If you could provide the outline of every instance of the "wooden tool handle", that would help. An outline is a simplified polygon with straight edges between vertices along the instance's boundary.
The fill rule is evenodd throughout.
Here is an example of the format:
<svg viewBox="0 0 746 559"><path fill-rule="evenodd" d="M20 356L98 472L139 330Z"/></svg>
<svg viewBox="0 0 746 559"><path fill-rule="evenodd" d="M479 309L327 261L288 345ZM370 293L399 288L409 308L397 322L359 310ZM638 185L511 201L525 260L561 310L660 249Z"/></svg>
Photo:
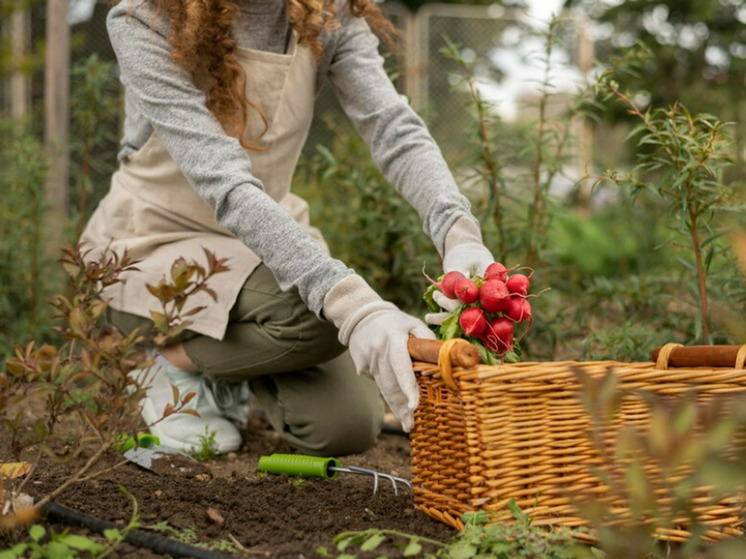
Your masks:
<svg viewBox="0 0 746 559"><path fill-rule="evenodd" d="M439 340L423 339L410 336L408 343L408 350L413 360L436 364L438 363L439 352L443 342ZM468 343L455 345L450 356L452 365L467 368L476 366L481 360L478 348L472 344Z"/></svg>
<svg viewBox="0 0 746 559"><path fill-rule="evenodd" d="M736 366L737 356L742 346L734 345L720 345L716 346L681 346L673 348L668 359L668 367L717 367L732 368ZM652 360L657 362L660 353L662 348L656 348L652 354Z"/></svg>

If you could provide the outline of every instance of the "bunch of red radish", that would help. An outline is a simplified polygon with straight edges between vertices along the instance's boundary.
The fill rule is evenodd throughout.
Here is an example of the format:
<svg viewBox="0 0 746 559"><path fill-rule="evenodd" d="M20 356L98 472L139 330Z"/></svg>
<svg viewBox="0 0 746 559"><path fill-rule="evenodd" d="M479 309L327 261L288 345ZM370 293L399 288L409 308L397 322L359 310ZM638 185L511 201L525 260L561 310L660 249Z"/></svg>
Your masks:
<svg viewBox="0 0 746 559"><path fill-rule="evenodd" d="M483 277L468 278L458 271L449 272L435 285L445 296L463 302L458 319L459 325L466 336L480 340L488 350L501 357L506 353L513 350L516 329L516 325L526 322L526 327L518 339L518 342L525 335L532 323L532 309L528 299L531 279L534 274L511 273L519 267L508 269L500 262L494 262L487 268Z"/></svg>

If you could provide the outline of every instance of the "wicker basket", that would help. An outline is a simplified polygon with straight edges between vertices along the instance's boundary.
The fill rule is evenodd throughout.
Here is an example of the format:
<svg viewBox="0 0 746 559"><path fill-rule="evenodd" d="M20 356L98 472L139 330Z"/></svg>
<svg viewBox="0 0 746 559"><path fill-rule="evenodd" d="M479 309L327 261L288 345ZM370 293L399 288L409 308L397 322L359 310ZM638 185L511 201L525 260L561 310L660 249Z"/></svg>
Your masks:
<svg viewBox="0 0 746 559"><path fill-rule="evenodd" d="M722 398L725 407L732 396L746 392L745 345L739 352L735 368L686 368L668 369L668 357L675 343L663 348L657 363L583 362L529 362L498 366L478 365L467 368L451 368L450 357L454 344L445 343L440 349L439 365L415 361L420 393L420 404L415 415L415 426L411 434L412 454L412 478L416 507L429 515L458 529L464 529L460 516L466 511L487 510L497 522L513 518L505 506L512 499L538 525L577 527L586 525L573 504L584 498L598 498L607 492L592 470L602 462L589 437L591 419L578 398L580 384L574 371L581 370L594 379L612 370L623 389L648 392L672 397L696 390L697 399ZM740 496L729 497L713 505L705 487L694 504L708 528L706 539L712 540L741 533L743 507ZM613 423L615 429L632 423L644 430L649 426L648 406L638 398L625 398ZM670 540L684 540L688 535L685 524L658 534ZM627 504L615 502L614 507L623 509Z"/></svg>

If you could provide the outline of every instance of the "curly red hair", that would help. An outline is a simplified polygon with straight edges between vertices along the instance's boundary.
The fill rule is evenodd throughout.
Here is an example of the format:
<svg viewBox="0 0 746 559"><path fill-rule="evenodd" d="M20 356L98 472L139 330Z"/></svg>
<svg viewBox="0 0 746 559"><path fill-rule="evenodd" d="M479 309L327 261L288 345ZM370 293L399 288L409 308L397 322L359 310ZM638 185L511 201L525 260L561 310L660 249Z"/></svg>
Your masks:
<svg viewBox="0 0 746 559"><path fill-rule="evenodd" d="M246 76L237 58L237 45L231 31L236 11L236 0L150 0L159 12L166 12L170 22L171 32L168 38L174 59L195 76L208 76L212 78L206 92L208 107L225 128L227 133L238 138L244 148L251 150L261 150L258 141L265 132L254 138L246 139L249 109L259 112L267 128L263 110L246 97ZM297 34L299 43L309 48L318 59L324 54L320 36L323 31L333 29L336 25L337 8L335 0L286 0L287 5L286 12L290 23ZM356 17L363 17L388 45L392 45L396 33L392 24L383 14L374 0L348 0L350 12Z"/></svg>

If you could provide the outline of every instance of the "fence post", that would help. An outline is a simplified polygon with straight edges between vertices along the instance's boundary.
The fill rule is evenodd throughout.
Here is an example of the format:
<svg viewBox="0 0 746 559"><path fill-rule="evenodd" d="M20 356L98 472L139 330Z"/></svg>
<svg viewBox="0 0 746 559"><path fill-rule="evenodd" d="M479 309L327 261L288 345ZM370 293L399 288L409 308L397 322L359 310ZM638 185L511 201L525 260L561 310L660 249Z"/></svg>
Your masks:
<svg viewBox="0 0 746 559"><path fill-rule="evenodd" d="M410 103L414 110L418 111L423 108L421 100L420 89L421 73L419 50L420 47L419 34L420 29L418 16L416 12L409 12L404 20L405 42L405 93Z"/></svg>
<svg viewBox="0 0 746 559"><path fill-rule="evenodd" d="M12 61L16 64L28 55L30 30L30 12L25 7L16 7L11 16L10 27ZM25 120L29 113L30 103L30 77L21 69L17 68L13 71L10 81L10 115L12 119L20 121Z"/></svg>
<svg viewBox="0 0 746 559"><path fill-rule="evenodd" d="M58 244L64 241L64 225L67 214L68 193L69 95L70 52L70 30L67 18L68 0L47 0L46 54L45 67L45 145L50 164L47 185L47 200L51 214L48 223L49 239ZM50 247L55 252L58 247Z"/></svg>

